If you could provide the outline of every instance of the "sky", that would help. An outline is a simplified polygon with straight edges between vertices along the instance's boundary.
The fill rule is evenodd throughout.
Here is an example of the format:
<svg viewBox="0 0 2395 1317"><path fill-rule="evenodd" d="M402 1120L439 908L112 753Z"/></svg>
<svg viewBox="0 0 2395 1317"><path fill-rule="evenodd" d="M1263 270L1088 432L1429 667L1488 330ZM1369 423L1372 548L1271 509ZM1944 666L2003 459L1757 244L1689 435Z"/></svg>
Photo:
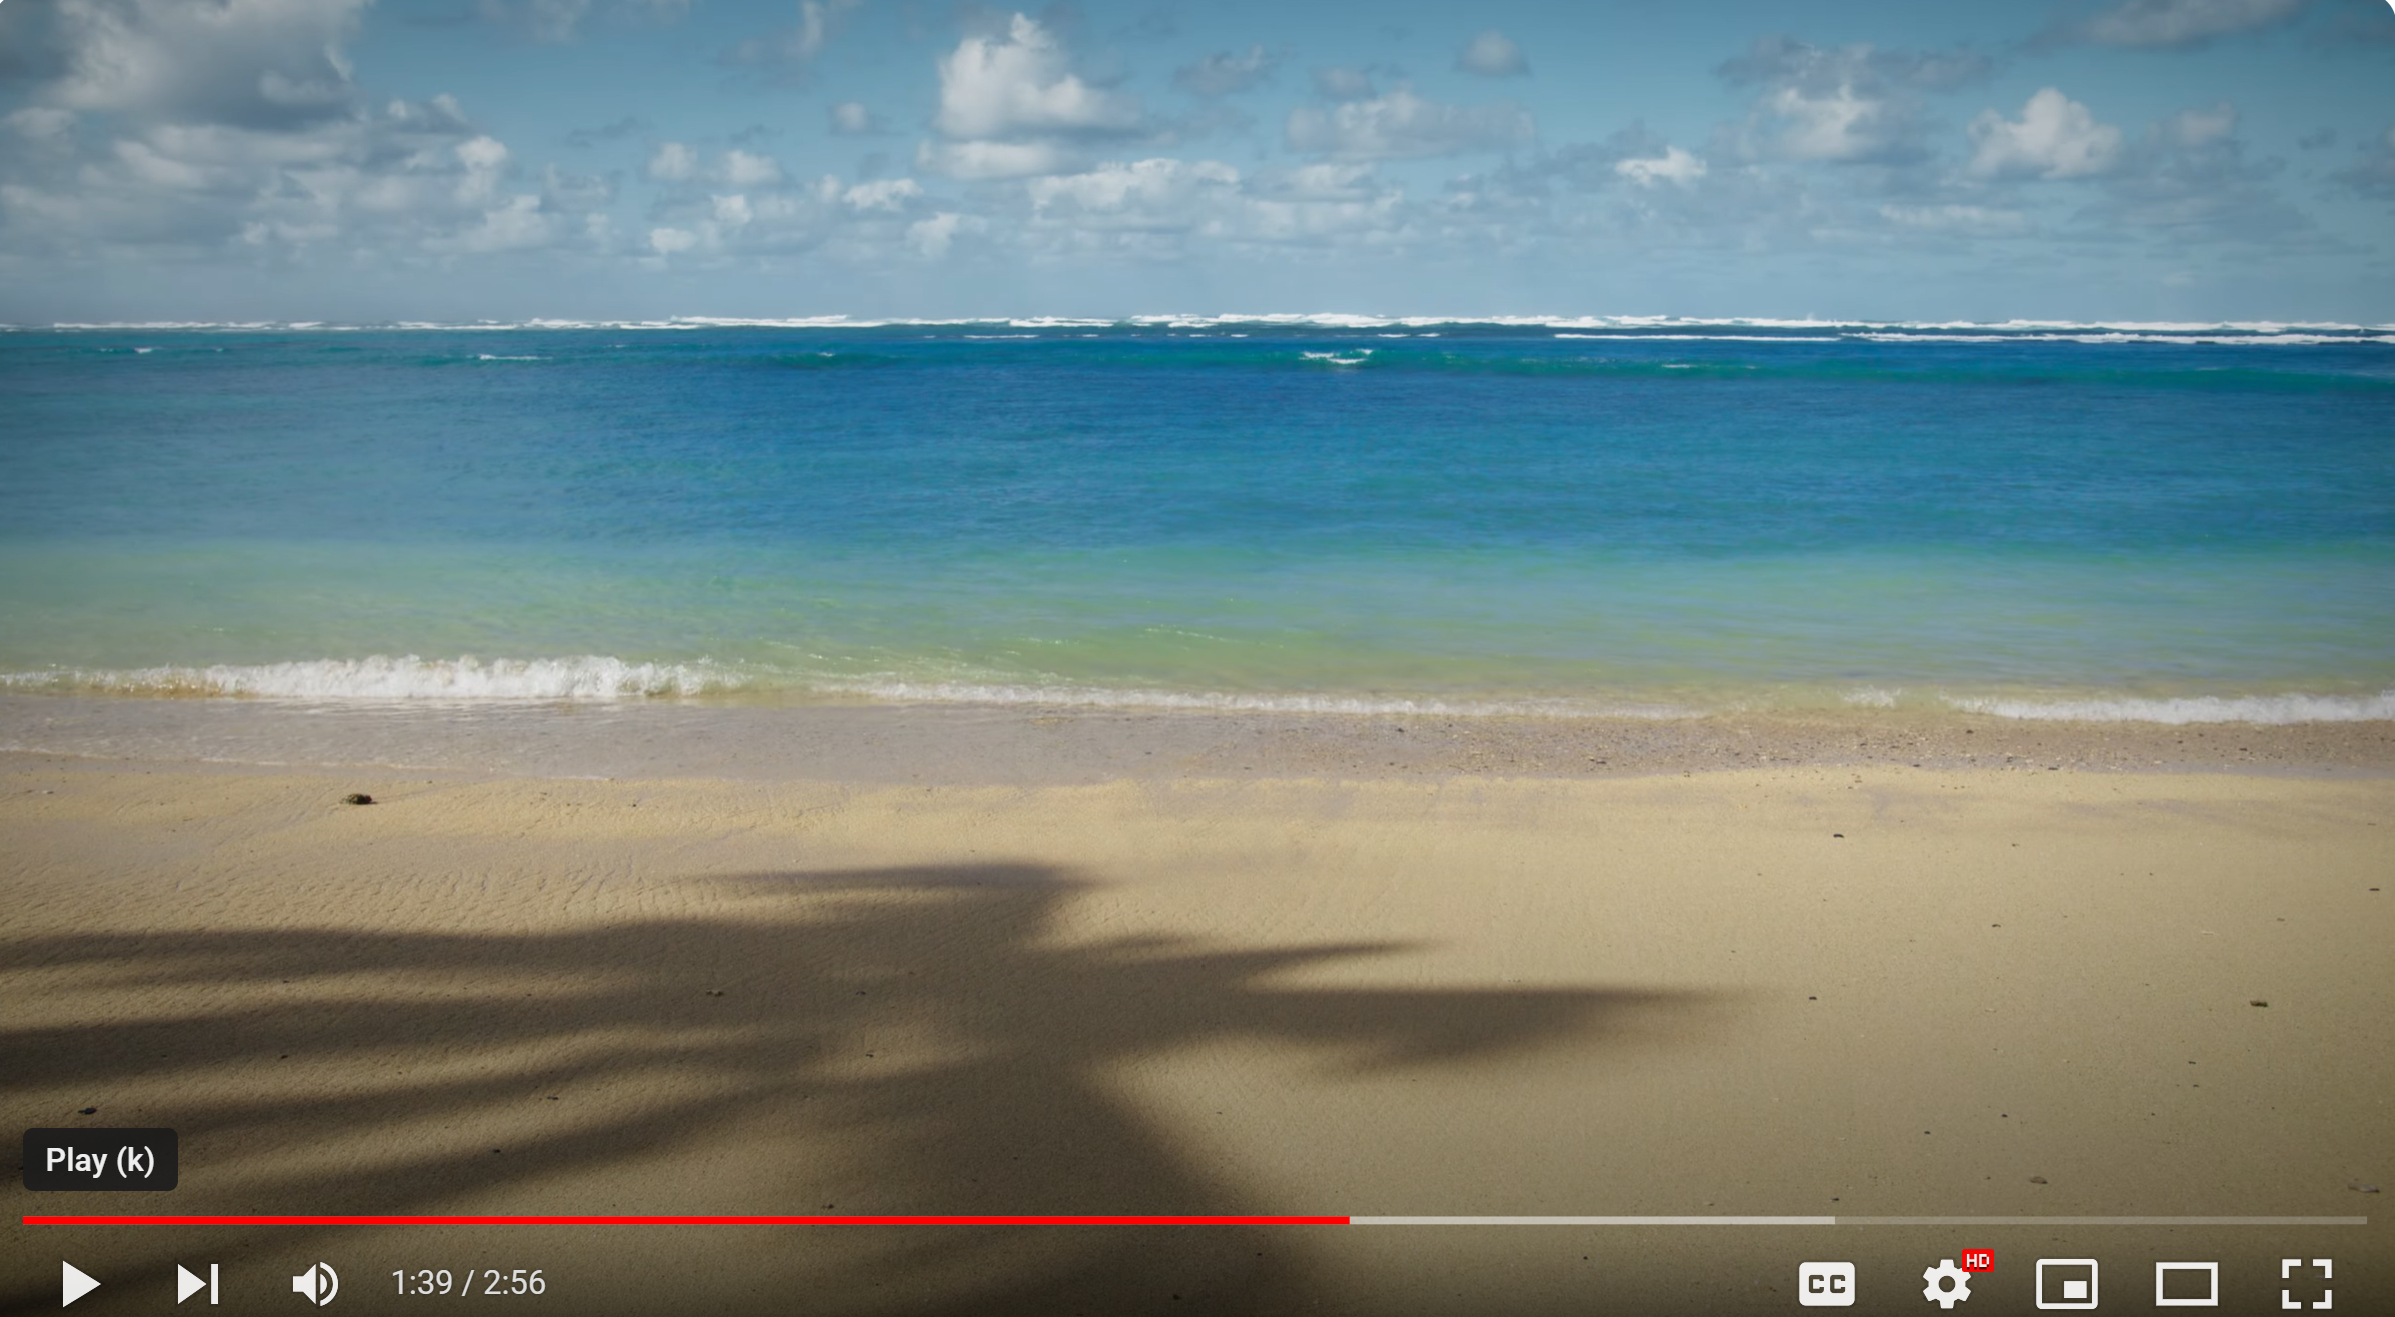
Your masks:
<svg viewBox="0 0 2395 1317"><path fill-rule="evenodd" d="M2084 3L1882 0L1192 2L1072 0L1031 8L901 0L0 0L0 323L145 321L1121 316L1148 314L1639 315L1913 321L2395 321L2395 0L2088 0Z"/></svg>

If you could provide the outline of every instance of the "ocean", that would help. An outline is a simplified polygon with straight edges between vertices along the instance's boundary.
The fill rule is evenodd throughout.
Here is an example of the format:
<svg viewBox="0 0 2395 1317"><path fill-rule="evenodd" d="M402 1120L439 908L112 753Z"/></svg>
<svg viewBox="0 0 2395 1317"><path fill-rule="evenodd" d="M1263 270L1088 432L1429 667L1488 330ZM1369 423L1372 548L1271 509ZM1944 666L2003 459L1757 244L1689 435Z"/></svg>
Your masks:
<svg viewBox="0 0 2395 1317"><path fill-rule="evenodd" d="M1907 708L2021 718L2287 722L2395 717L2395 328L2342 326L1873 325L1592 318L1483 322L1294 316L1081 322L527 324L507 326L117 326L0 331L0 688L21 692L231 697L301 702L818 701L1689 716L1725 711Z"/></svg>

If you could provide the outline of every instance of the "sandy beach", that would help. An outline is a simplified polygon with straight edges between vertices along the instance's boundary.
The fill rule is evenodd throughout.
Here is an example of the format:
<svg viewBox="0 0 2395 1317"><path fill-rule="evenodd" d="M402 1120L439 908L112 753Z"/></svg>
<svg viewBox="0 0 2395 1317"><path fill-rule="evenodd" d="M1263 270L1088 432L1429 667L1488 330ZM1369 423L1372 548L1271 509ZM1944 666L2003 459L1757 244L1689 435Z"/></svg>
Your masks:
<svg viewBox="0 0 2395 1317"><path fill-rule="evenodd" d="M1569 728L1376 720L1112 722L1066 711L819 710L814 734L706 765L707 716L658 719L642 772L570 776L572 718L506 739L519 763L419 729L432 767L286 766L99 754L130 702L13 702L11 744L80 735L83 754L23 749L0 758L0 1094L14 1126L174 1126L182 1137L182 1186L171 1194L29 1195L12 1174L0 1308L49 1307L61 1255L109 1258L91 1313L161 1306L177 1259L223 1262L228 1298L263 1307L319 1256L349 1277L345 1311L402 1311L394 1269L543 1267L547 1312L1783 1312L1802 1259L1857 1261L1869 1310L1920 1309L1919 1267L1964 1246L1996 1250L1982 1292L2025 1309L2036 1255L2117 1257L2133 1299L2153 1258L2220 1258L2231 1298L2261 1302L2282 1250L2331 1248L2361 1286L2395 1259L2374 1188L2395 1179L2394 756L2385 724L2290 728L1844 723ZM2345 1227L1118 1227L329 1228L16 1226L26 1213L319 1214L1119 1214L2369 1217ZM206 721L219 706L145 702L152 750Z"/></svg>

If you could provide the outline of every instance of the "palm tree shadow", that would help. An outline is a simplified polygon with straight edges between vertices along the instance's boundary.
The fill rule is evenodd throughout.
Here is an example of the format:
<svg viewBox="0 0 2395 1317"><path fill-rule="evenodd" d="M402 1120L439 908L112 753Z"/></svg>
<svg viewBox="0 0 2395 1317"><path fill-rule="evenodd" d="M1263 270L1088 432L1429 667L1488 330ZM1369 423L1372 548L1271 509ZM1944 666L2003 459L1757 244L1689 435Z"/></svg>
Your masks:
<svg viewBox="0 0 2395 1317"><path fill-rule="evenodd" d="M1118 1076L1144 1059L1199 1045L1256 1042L1299 1049L1344 1072L1471 1065L1508 1052L1600 1042L1608 1032L1691 1003L1691 995L1597 989L1473 990L1322 988L1286 983L1292 972L1401 948L1367 944L1241 949L1151 938L1094 944L1060 935L1062 906L1087 885L1052 868L985 865L761 874L716 881L725 913L508 934L272 928L18 939L0 945L0 976L32 971L92 1001L67 1024L0 1028L0 1097L42 1124L63 1124L34 1095L86 1092L181 1132L184 1184L164 1206L155 1195L19 1196L20 1212L232 1214L1188 1215L1337 1214L1371 1205L1257 1202L1126 1099ZM818 1311L1109 1313L1270 1309L1288 1305L1303 1279L1284 1242L1252 1227L954 1227L839 1227L787 1263ZM161 1016L105 1005L140 998L186 1005ZM287 1244L294 1232L259 1228L243 1244ZM0 1307L36 1306L32 1291L0 1295Z"/></svg>

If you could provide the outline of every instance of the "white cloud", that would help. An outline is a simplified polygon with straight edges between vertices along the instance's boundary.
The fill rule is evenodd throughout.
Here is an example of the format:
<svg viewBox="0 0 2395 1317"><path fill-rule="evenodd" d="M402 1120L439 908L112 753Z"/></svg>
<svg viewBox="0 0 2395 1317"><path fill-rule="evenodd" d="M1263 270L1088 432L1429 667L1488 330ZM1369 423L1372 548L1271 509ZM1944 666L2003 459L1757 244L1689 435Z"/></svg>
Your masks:
<svg viewBox="0 0 2395 1317"><path fill-rule="evenodd" d="M1529 67L1519 45L1495 28L1479 32L1459 53L1454 66L1457 70L1492 77L1501 77L1528 74Z"/></svg>
<svg viewBox="0 0 2395 1317"><path fill-rule="evenodd" d="M831 17L834 13L853 7L857 0L832 0L828 4L821 0L800 0L801 20L788 44L787 57L810 61L821 53L829 38Z"/></svg>
<svg viewBox="0 0 2395 1317"><path fill-rule="evenodd" d="M537 41L557 43L573 40L591 8L592 0L526 0L513 4L505 0L481 0L478 7L483 18L487 22L521 27Z"/></svg>
<svg viewBox="0 0 2395 1317"><path fill-rule="evenodd" d="M1243 54L1220 52L1206 56L1193 65L1177 68L1174 74L1175 85L1202 97L1220 97L1250 90L1269 78L1278 61L1260 44L1256 44Z"/></svg>
<svg viewBox="0 0 2395 1317"><path fill-rule="evenodd" d="M2224 101L2208 109L2191 109L2180 112L2169 121L2169 133L2180 145L2193 147L2205 145L2226 139L2232 135L2237 124L2238 114L2233 104Z"/></svg>
<svg viewBox="0 0 2395 1317"><path fill-rule="evenodd" d="M1401 86L1384 96L1327 107L1299 106L1290 112L1285 133L1291 149L1339 159L1356 160L1435 157L1477 150L1500 150L1529 144L1535 134L1531 115L1511 105L1461 106L1425 100Z"/></svg>
<svg viewBox="0 0 2395 1317"><path fill-rule="evenodd" d="M915 165L922 171L965 180L1012 179L1082 169L1091 143L1135 135L1144 125L1144 114L1136 98L1091 84L1070 70L1067 53L1052 33L1035 20L1017 12L1002 36L968 36L937 63L942 96L935 122L941 140L919 142Z"/></svg>
<svg viewBox="0 0 2395 1317"><path fill-rule="evenodd" d="M967 181L1019 178L1067 171L1079 167L1080 155L1052 142L1040 141L1021 142L973 141L932 143L927 141L918 145L916 164L926 172Z"/></svg>
<svg viewBox="0 0 2395 1317"><path fill-rule="evenodd" d="M458 144L453 150L464 172L457 180L454 194L459 204L478 208L494 204L513 204L500 199L510 155L504 144L487 136L479 136Z"/></svg>
<svg viewBox="0 0 2395 1317"><path fill-rule="evenodd" d="M192 256L246 252L297 261L330 251L361 258L456 257L589 241L606 227L589 222L613 199L609 185L545 171L537 189L520 185L518 162L504 142L474 128L453 98L369 104L343 50L364 0L57 0L51 31L56 62L25 93L36 103L7 116L8 200L0 210L0 255L115 262L165 250Z"/></svg>
<svg viewBox="0 0 2395 1317"><path fill-rule="evenodd" d="M1133 223L1137 227L1181 229L1197 224L1210 203L1203 194L1239 186L1238 170L1222 162L1153 158L1128 163L1110 162L1086 173L1037 178L1028 185L1035 212L1043 217L1067 216L1077 225Z"/></svg>
<svg viewBox="0 0 2395 1317"><path fill-rule="evenodd" d="M978 233L987 229L987 222L980 217L944 211L909 225L907 232L907 243L927 258L937 258L946 254L960 233Z"/></svg>
<svg viewBox="0 0 2395 1317"><path fill-rule="evenodd" d="M542 194L544 208L563 213L600 212L613 204L616 192L614 176L571 174L552 163L544 167L542 174Z"/></svg>
<svg viewBox="0 0 2395 1317"><path fill-rule="evenodd" d="M716 176L731 186L744 188L770 185L782 181L783 172L778 162L769 156L734 149L726 152Z"/></svg>
<svg viewBox="0 0 2395 1317"><path fill-rule="evenodd" d="M460 162L470 171L494 171L504 167L510 155L504 144L488 136L478 136L456 145L454 150Z"/></svg>
<svg viewBox="0 0 2395 1317"><path fill-rule="evenodd" d="M1387 247L1408 240L1408 219L1401 190L1379 185L1364 171L1333 173L1354 167L1319 165L1299 169L1283 188L1265 184L1246 191L1232 233L1242 243L1307 247Z"/></svg>
<svg viewBox="0 0 2395 1317"><path fill-rule="evenodd" d="M367 0L93 0L57 0L56 21L67 45L66 72L49 90L49 99L66 108L260 128L297 125L338 117L352 111L359 93L340 45L354 32Z"/></svg>
<svg viewBox="0 0 2395 1317"><path fill-rule="evenodd" d="M1708 166L1704 160L1677 146L1670 146L1661 156L1645 158L1626 158L1615 162L1614 169L1618 175L1648 188L1664 182L1686 187L1706 175Z"/></svg>
<svg viewBox="0 0 2395 1317"><path fill-rule="evenodd" d="M1992 61L1967 47L1925 52L1881 49L1867 43L1835 48L1817 47L1782 35L1757 39L1745 52L1718 67L1715 72L1734 84L1769 87L1794 86L1814 95L1848 85L1876 98L1901 91L1950 91L1984 79L1992 69Z"/></svg>
<svg viewBox="0 0 2395 1317"><path fill-rule="evenodd" d="M1710 160L1634 122L1598 142L1575 142L1448 182L1440 209L1458 233L1478 233L1480 243L1531 253L1610 249L1621 251L1759 251L1816 248L1822 231L1837 223L1852 226L1843 199L1825 206L1815 171L1768 166L1715 153Z"/></svg>
<svg viewBox="0 0 2395 1317"><path fill-rule="evenodd" d="M1261 248L1386 246L1402 240L1407 220L1402 191L1375 178L1370 165L1321 162L1250 178L1220 160L1155 157L1130 161L1109 161L1086 171L1035 178L1024 186L1031 210L1020 228L993 232L993 241L1010 241L1035 254L1077 258L1105 252L1145 259L1178 260L1204 247Z"/></svg>
<svg viewBox="0 0 2395 1317"><path fill-rule="evenodd" d="M477 8L483 21L523 29L533 40L545 43L562 43L576 40L581 26L596 7L594 0L478 0ZM616 12L663 20L675 19L686 12L693 0L616 0Z"/></svg>
<svg viewBox="0 0 2395 1317"><path fill-rule="evenodd" d="M452 101L427 104L395 102L380 112L273 130L214 123L115 121L84 149L16 160L10 201L0 219L0 250L18 255L39 251L102 258L131 249L220 251L232 246L296 257L317 249L345 249L355 254L452 256L505 251L581 237L590 230L565 226L593 197L588 189L521 191L512 186L513 157L503 142L470 129Z"/></svg>
<svg viewBox="0 0 2395 1317"><path fill-rule="evenodd" d="M1351 101L1368 99L1377 95L1377 88L1369 71L1350 67L1331 66L1315 69L1312 76L1317 92L1327 99L1335 101Z"/></svg>
<svg viewBox="0 0 2395 1317"><path fill-rule="evenodd" d="M799 20L795 25L744 41L726 56L727 62L745 65L783 64L804 66L817 60L836 32L841 15L857 6L862 0L799 0Z"/></svg>
<svg viewBox="0 0 2395 1317"><path fill-rule="evenodd" d="M687 143L668 141L659 144L653 151L646 165L646 176L658 182L681 184L705 182L737 189L750 189L777 185L785 179L782 167L773 157L736 148L725 151L712 166L706 164L698 150Z"/></svg>
<svg viewBox="0 0 2395 1317"><path fill-rule="evenodd" d="M885 131L882 121L861 102L847 101L832 105L829 110L830 129L835 135L852 136L875 135Z"/></svg>
<svg viewBox="0 0 2395 1317"><path fill-rule="evenodd" d="M1824 49L1781 36L1757 40L1746 53L1721 65L1717 72L1731 83L1759 88L1749 130L1763 138L1768 151L1793 159L1845 163L1898 163L1925 158L1926 94L1951 90L1987 76L1991 61L1966 48L1948 52L1884 51L1868 45Z"/></svg>
<svg viewBox="0 0 2395 1317"><path fill-rule="evenodd" d="M2200 46L2218 37L2275 26L2294 20L2310 4L2310 0L2123 0L2065 33L2090 42L2120 46L2182 48Z"/></svg>
<svg viewBox="0 0 2395 1317"><path fill-rule="evenodd" d="M650 209L647 248L657 257L680 257L717 264L759 257L822 253L842 262L881 260L921 246L908 238L908 219L922 216L924 189L911 178L848 182L829 174L801 180L785 178L778 168L767 178L751 167L754 185L672 189L659 196ZM700 176L712 184L727 184L729 170L717 166ZM957 222L969 226L982 221L967 215Z"/></svg>
<svg viewBox="0 0 2395 1317"><path fill-rule="evenodd" d="M2248 160L2236 132L2236 108L2225 102L2212 107L2186 110L2152 126L2137 143L2120 151L2115 165L2102 178L2104 197L2087 212L2116 229L2133 229L2179 241L2233 241L2269 243L2283 250L2304 240L2315 228L2310 218L2280 195L2272 183L2286 168L2280 159Z"/></svg>
<svg viewBox="0 0 2395 1317"><path fill-rule="evenodd" d="M650 178L661 181L680 182L696 178L700 171L700 160L697 152L687 144L669 141L659 144L647 164L647 173Z"/></svg>
<svg viewBox="0 0 2395 1317"><path fill-rule="evenodd" d="M1892 135L1888 130L1889 109L1884 101L1858 94L1852 85L1842 85L1825 95L1809 95L1795 88L1782 88L1771 94L1766 104L1787 124L1779 143L1784 154L1799 160L1843 161L1872 158L1881 154Z"/></svg>
<svg viewBox="0 0 2395 1317"><path fill-rule="evenodd" d="M2010 122L1993 110L1982 112L1969 129L1975 147L1968 171L1981 177L2032 176L2048 179L2090 178L2110 172L2120 160L2124 136L2119 128L2098 123L2089 108L2051 87L2039 90L2027 100L2019 120Z"/></svg>
<svg viewBox="0 0 2395 1317"><path fill-rule="evenodd" d="M1344 203L1372 200L1388 191L1378 181L1370 164L1343 164L1322 162L1307 164L1281 173L1254 180L1249 189L1252 194L1286 201Z"/></svg>
<svg viewBox="0 0 2395 1317"><path fill-rule="evenodd" d="M428 240L427 248L438 252L487 253L518 250L547 246L555 239L553 216L543 211L540 196L521 194L512 197L483 213L479 221L451 234Z"/></svg>
<svg viewBox="0 0 2395 1317"><path fill-rule="evenodd" d="M905 209L905 203L923 195L923 188L910 177L860 183L847 187L841 194L842 202L857 212L880 211L899 213Z"/></svg>
<svg viewBox="0 0 2395 1317"><path fill-rule="evenodd" d="M1032 18L1015 13L1005 38L967 37L938 66L941 87L940 108L934 123L944 135L957 140L1007 139L1023 136L1120 133L1137 129L1143 116L1138 102L1129 96L1096 87L1069 71L1065 52L1050 32Z"/></svg>
<svg viewBox="0 0 2395 1317"><path fill-rule="evenodd" d="M69 111L43 106L27 106L0 118L0 126L28 140L47 143L58 143L71 132L77 122L77 116Z"/></svg>
<svg viewBox="0 0 2395 1317"><path fill-rule="evenodd" d="M1909 206L1888 204L1880 206L1879 212L1882 217L1902 227L1930 232L1998 236L2024 233L2028 226L2025 214L2016 210L1959 204Z"/></svg>

